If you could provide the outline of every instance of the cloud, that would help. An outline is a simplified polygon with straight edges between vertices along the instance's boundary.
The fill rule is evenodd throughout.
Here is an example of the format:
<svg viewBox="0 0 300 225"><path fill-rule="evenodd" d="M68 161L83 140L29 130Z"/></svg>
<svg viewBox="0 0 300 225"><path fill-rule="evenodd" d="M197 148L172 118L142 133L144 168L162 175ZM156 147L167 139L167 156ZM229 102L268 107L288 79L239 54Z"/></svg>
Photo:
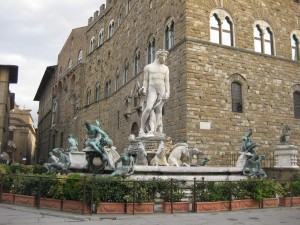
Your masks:
<svg viewBox="0 0 300 225"><path fill-rule="evenodd" d="M10 85L10 90L16 94L15 98L16 102L21 108L25 106L27 108L32 109L32 116L37 126L37 120L38 102L32 101L35 95L45 70L47 66L51 66L57 64L57 57L72 29L79 27L86 26L89 18L102 4L106 2L105 0L62 0L12 0L1 2L0 27L1 38L0 45L0 64L4 64L19 65L18 83Z"/></svg>

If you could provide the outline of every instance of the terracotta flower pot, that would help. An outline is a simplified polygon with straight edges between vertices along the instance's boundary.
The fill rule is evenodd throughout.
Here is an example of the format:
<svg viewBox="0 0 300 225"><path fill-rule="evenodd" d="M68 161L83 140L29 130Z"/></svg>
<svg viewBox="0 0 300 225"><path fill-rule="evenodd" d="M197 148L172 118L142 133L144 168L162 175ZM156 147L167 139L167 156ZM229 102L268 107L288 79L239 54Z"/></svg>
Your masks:
<svg viewBox="0 0 300 225"><path fill-rule="evenodd" d="M278 207L279 203L279 199L277 198L267 198L263 200L263 207L266 208L271 208Z"/></svg>
<svg viewBox="0 0 300 225"><path fill-rule="evenodd" d="M196 212L200 212L215 211L226 211L230 209L230 205L229 201L220 201L218 202L196 202Z"/></svg>
<svg viewBox="0 0 300 225"><path fill-rule="evenodd" d="M2 203L13 203L14 201L14 195L10 193L2 193Z"/></svg>
<svg viewBox="0 0 300 225"><path fill-rule="evenodd" d="M62 210L62 200L58 199L45 198L41 198L40 201L40 208L45 208L49 209Z"/></svg>
<svg viewBox="0 0 300 225"><path fill-rule="evenodd" d="M231 206L232 206L232 210L247 209L255 208L259 208L259 203L257 202L253 199L244 199L240 200L236 200L232 201Z"/></svg>
<svg viewBox="0 0 300 225"><path fill-rule="evenodd" d="M37 206L37 200L35 196L22 195L16 194L14 196L14 204L21 205L31 206L33 207Z"/></svg>
<svg viewBox="0 0 300 225"><path fill-rule="evenodd" d="M98 213L109 214L124 214L125 212L125 203L121 203L105 202L101 202L97 208L97 215Z"/></svg>
<svg viewBox="0 0 300 225"><path fill-rule="evenodd" d="M150 214L154 212L154 203L135 203L134 206L134 213L141 214ZM126 206L126 213L128 214L132 214L133 212L133 203L127 203Z"/></svg>
<svg viewBox="0 0 300 225"><path fill-rule="evenodd" d="M279 200L279 205L282 206L288 207L293 206L300 206L300 197L280 197Z"/></svg>
<svg viewBox="0 0 300 225"><path fill-rule="evenodd" d="M173 212L188 212L189 210L189 208L190 202L173 202L173 208ZM171 202L163 202L162 204L163 212L168 213L170 213L172 211L171 209L172 205Z"/></svg>
<svg viewBox="0 0 300 225"><path fill-rule="evenodd" d="M62 209L63 211L76 212L82 212L83 210L83 205L81 201L64 200L62 205L63 205ZM84 213L89 214L87 213L91 213L91 209L89 205L87 204L85 204L84 207Z"/></svg>

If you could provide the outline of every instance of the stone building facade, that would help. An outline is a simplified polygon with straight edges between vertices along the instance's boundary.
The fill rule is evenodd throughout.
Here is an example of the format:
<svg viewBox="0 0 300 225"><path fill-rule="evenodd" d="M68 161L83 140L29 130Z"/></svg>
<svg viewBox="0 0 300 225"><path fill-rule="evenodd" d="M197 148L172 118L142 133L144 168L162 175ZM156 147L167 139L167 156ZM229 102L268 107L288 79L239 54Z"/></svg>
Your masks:
<svg viewBox="0 0 300 225"><path fill-rule="evenodd" d="M12 83L17 83L18 79L18 66L12 65L0 65L0 153L6 152L8 147L9 125L10 114L10 110L14 108L14 103L15 95L9 91L9 85Z"/></svg>
<svg viewBox="0 0 300 225"><path fill-rule="evenodd" d="M141 99L137 92L143 81L143 67L153 60L153 51L160 49L168 49L169 55L166 63L170 70L171 95L164 107L164 132L172 138L173 142L186 141L192 146L196 146L203 150L205 154L211 156L211 165L220 165L223 157L240 151L242 135L246 134L249 127L253 129L253 141L260 144L258 151L271 153L278 144L281 131L284 125L288 124L293 131L289 141L299 147L300 91L300 67L299 58L300 20L299 16L300 4L292 0L277 1L265 0L240 0L236 1L224 0L171 0L165 1L153 0L141 1L137 0L115 1L108 0L106 6L102 5L88 21L84 34L82 73L75 73L73 84L67 75L58 78L52 92L64 95L64 87L71 85L77 97L71 104L75 105L70 117L58 116L57 124L65 125L58 128L58 133L64 132L59 138L71 133L78 137L81 147L84 140L85 129L83 124L85 120L99 120L102 128L108 132L119 152L128 146L128 136L132 133L137 133L140 125ZM66 106L64 98L59 98L59 113L64 112ZM59 65L69 59L71 55L66 54L57 61ZM64 48L72 48L65 45L62 51L69 52Z"/></svg>
<svg viewBox="0 0 300 225"><path fill-rule="evenodd" d="M34 101L39 101L38 122L38 126L36 134L37 134L36 148L37 162L41 163L46 161L48 157L49 152L53 146L52 139L52 133L56 133L51 129L52 121L52 106L53 104L52 89L55 83L55 73L57 69L57 66L50 66L46 68L46 69L38 89L34 99Z"/></svg>
<svg viewBox="0 0 300 225"><path fill-rule="evenodd" d="M16 105L13 110L10 111L10 116L8 146L7 152L14 163L33 164L36 162L36 133L32 117L30 113L32 111L29 109L20 109L18 105Z"/></svg>

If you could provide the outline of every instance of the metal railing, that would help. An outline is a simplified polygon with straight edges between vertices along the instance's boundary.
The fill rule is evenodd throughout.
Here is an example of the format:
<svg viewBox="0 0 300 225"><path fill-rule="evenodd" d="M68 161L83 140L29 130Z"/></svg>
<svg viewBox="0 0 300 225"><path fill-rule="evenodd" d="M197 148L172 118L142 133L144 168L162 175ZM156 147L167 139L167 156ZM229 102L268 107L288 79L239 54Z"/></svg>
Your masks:
<svg viewBox="0 0 300 225"><path fill-rule="evenodd" d="M71 177L63 176L59 177L53 176L14 174L1 174L0 187L0 202L3 202L2 193L10 193L14 196L19 194L24 195L34 196L36 200L36 207L40 208L42 198L56 198L62 200L73 200L82 202L82 214L87 214L87 203L91 210L88 213L96 213L96 207L104 202L125 202L125 208L124 213L126 213L126 206L128 207L130 202L133 206L131 214L135 214L135 205L145 202L153 202L153 212L162 212L162 202L170 202L171 208L170 213L176 212L175 207L175 202L182 201L189 203L189 207L188 212L197 212L197 202L227 201L229 205L228 210L232 210L232 205L233 201L244 198L252 198L257 187L268 189L269 193L260 196L262 199L256 199L260 204L260 208L264 207L263 202L264 198L271 197L278 195L283 186L286 185L286 192L291 198L291 206L293 206L292 197L296 194L300 194L300 180L279 181L261 180L229 181L219 181L217 182L193 179L189 181L184 181L171 179L167 180L155 179L148 181L124 180L104 178L98 178L94 176ZM14 199L11 203L15 204Z"/></svg>

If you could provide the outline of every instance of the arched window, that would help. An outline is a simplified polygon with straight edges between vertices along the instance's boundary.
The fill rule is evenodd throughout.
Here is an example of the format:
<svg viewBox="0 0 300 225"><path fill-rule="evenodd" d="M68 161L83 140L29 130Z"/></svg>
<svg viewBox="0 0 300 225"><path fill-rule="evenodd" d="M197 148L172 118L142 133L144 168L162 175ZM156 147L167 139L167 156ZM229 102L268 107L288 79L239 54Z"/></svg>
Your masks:
<svg viewBox="0 0 300 225"><path fill-rule="evenodd" d="M131 8L131 0L127 0L126 7L126 15L130 12Z"/></svg>
<svg viewBox="0 0 300 225"><path fill-rule="evenodd" d="M109 38L113 36L114 32L114 20L111 20L109 26L108 30Z"/></svg>
<svg viewBox="0 0 300 225"><path fill-rule="evenodd" d="M95 37L92 37L90 41L90 54L93 50L94 52L95 44Z"/></svg>
<svg viewBox="0 0 300 225"><path fill-rule="evenodd" d="M233 34L232 23L229 18L230 17L225 17L225 20L223 21L222 28L222 44L225 45L229 46L233 46Z"/></svg>
<svg viewBox="0 0 300 225"><path fill-rule="evenodd" d="M72 67L72 63L73 65L72 60L73 59L69 59L68 64L68 69L69 71Z"/></svg>
<svg viewBox="0 0 300 225"><path fill-rule="evenodd" d="M236 82L232 82L231 87L232 106L232 110L233 112L237 112L242 113L243 111L242 91L242 85L240 83Z"/></svg>
<svg viewBox="0 0 300 225"><path fill-rule="evenodd" d="M96 102L98 102L100 99L100 84L97 84L96 87L96 93L95 94L96 98Z"/></svg>
<svg viewBox="0 0 300 225"><path fill-rule="evenodd" d="M54 101L53 99L52 108L52 125L53 127L56 123L57 118L57 114L58 108L57 110L58 106L56 98Z"/></svg>
<svg viewBox="0 0 300 225"><path fill-rule="evenodd" d="M292 59L296 61L300 61L299 52L299 39L296 34L293 34L291 39L292 55ZM300 33L299 31L299 35L300 37Z"/></svg>
<svg viewBox="0 0 300 225"><path fill-rule="evenodd" d="M111 80L107 81L106 80L105 94L106 97L109 97L110 96L111 88Z"/></svg>
<svg viewBox="0 0 300 225"><path fill-rule="evenodd" d="M134 59L135 68L134 66L135 70L135 75L137 75L140 71L140 52L141 51L137 50L135 56L135 61Z"/></svg>
<svg viewBox="0 0 300 225"><path fill-rule="evenodd" d="M124 72L124 84L128 82L128 76L129 68L129 64L127 60L125 61Z"/></svg>
<svg viewBox="0 0 300 225"><path fill-rule="evenodd" d="M232 20L227 12L218 10L219 11L214 12L210 18L210 41L214 43L221 44L229 46L233 46L234 45L233 36L233 25Z"/></svg>
<svg viewBox="0 0 300 225"><path fill-rule="evenodd" d="M151 38L148 43L148 63L152 63L154 61L155 57L155 39L153 38Z"/></svg>
<svg viewBox="0 0 300 225"><path fill-rule="evenodd" d="M258 52L270 55L274 55L274 36L272 31L270 27L266 22L262 21L257 21L254 28L254 49L257 53Z"/></svg>
<svg viewBox="0 0 300 225"><path fill-rule="evenodd" d="M77 63L83 62L82 61L83 53L81 49L78 54Z"/></svg>
<svg viewBox="0 0 300 225"><path fill-rule="evenodd" d="M154 1L150 0L149 5L149 9L152 9L153 7L153 2Z"/></svg>
<svg viewBox="0 0 300 225"><path fill-rule="evenodd" d="M115 86L115 91L117 91L120 87L120 79L118 71L116 75Z"/></svg>
<svg viewBox="0 0 300 225"><path fill-rule="evenodd" d="M104 42L104 29L101 29L99 33L98 44L98 46L101 46Z"/></svg>
<svg viewBox="0 0 300 225"><path fill-rule="evenodd" d="M139 127L137 123L135 121L132 125L131 130L131 134L134 134L137 138L139 134Z"/></svg>
<svg viewBox="0 0 300 225"><path fill-rule="evenodd" d="M91 90L88 90L87 95L87 105L90 105L91 103L91 97L92 95Z"/></svg>
<svg viewBox="0 0 300 225"><path fill-rule="evenodd" d="M118 26L120 26L123 21L123 17L121 13L120 13L118 17Z"/></svg>
<svg viewBox="0 0 300 225"><path fill-rule="evenodd" d="M296 119L300 119L300 93L299 91L295 91L293 94L294 106L294 115Z"/></svg>
<svg viewBox="0 0 300 225"><path fill-rule="evenodd" d="M165 47L167 50L173 47L174 45L174 22L173 20L169 20L166 25L165 28Z"/></svg>

